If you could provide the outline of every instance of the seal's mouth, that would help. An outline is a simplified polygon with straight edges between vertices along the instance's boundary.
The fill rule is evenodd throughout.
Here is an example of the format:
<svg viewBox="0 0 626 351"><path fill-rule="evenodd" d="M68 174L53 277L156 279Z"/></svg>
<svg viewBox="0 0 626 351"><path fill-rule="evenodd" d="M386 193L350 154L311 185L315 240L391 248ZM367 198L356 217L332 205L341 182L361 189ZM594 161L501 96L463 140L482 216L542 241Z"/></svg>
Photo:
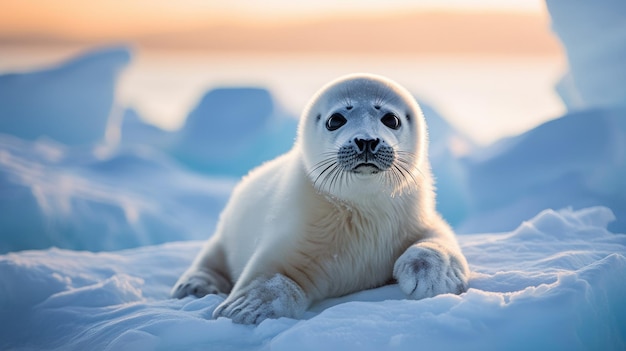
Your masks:
<svg viewBox="0 0 626 351"><path fill-rule="evenodd" d="M372 163L361 163L357 165L351 170L351 171L358 174L376 174L380 172L381 170L378 166Z"/></svg>

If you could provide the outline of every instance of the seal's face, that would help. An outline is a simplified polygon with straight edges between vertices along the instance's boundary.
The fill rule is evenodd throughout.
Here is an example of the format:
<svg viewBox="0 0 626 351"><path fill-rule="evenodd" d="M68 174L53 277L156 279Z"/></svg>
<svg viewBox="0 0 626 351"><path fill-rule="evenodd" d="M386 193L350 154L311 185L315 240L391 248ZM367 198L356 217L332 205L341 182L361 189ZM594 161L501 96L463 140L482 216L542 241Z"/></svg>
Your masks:
<svg viewBox="0 0 626 351"><path fill-rule="evenodd" d="M423 117L416 102L410 94L393 82L377 76L367 75L355 75L339 79L323 88L313 99L305 111L300 125L299 140L303 148L306 168L313 183L317 190L339 198L353 198L355 194L383 193L392 195L397 194L414 184L425 147L425 137Z"/></svg>

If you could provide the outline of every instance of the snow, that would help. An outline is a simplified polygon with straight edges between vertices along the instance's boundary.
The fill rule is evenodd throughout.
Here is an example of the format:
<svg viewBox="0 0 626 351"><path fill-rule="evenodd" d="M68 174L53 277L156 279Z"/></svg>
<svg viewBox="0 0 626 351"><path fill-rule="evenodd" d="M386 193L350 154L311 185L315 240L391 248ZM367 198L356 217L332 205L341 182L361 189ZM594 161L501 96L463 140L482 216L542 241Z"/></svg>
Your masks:
<svg viewBox="0 0 626 351"><path fill-rule="evenodd" d="M236 180L225 178L201 176L185 171L163 155L148 149L124 149L103 158L85 148L71 148L46 139L30 142L7 135L0 134L0 234L0 252L44 248L52 246L93 251L120 249L173 241L206 238L211 232Z"/></svg>
<svg viewBox="0 0 626 351"><path fill-rule="evenodd" d="M577 208L600 205L610 206L618 218L609 228L621 232L626 231L626 109L593 109L572 113L544 124L521 135L503 140L495 144L474 152L463 160L470 201L469 210L472 216L457 226L459 232L498 231L512 230L516 224L546 208L561 208L569 206Z"/></svg>
<svg viewBox="0 0 626 351"><path fill-rule="evenodd" d="M557 88L568 108L567 114L514 137L478 147L437 113L436 107L422 103L430 128L430 157L438 184L438 208L454 227L471 268L470 291L461 295L442 295L418 301L408 300L395 284L323 301L308 310L303 320L288 319L266 320L256 327L233 324L229 319L210 317L225 296L169 299L169 290L211 234L233 186L248 169L289 149L295 136L296 118L264 87L217 87L205 92L180 131L165 131L145 123L132 106L120 106L115 99L118 76L131 59L130 49L119 47L98 49L47 70L0 75L0 350L85 350L220 349L226 350L361 349L365 350L464 349L582 349L622 350L626 348L626 241L626 209L626 101L623 5L613 0L593 3L547 0L553 27L567 50L570 69ZM232 146L224 150L224 139Z"/></svg>
<svg viewBox="0 0 626 351"><path fill-rule="evenodd" d="M618 350L626 347L626 302L623 298L626 291L626 235L608 232L605 225L613 219L611 211L603 206L581 210L544 211L512 232L499 234L479 234L460 236L461 244L472 269L469 291L461 296L448 294L418 301L406 300L397 285L390 285L323 302L309 311L304 320L281 319L264 321L257 327L237 325L223 318L212 320L211 313L224 297L212 295L199 299L189 297L179 300L167 298L170 288L201 247L202 241L178 242L114 252L98 253L53 249L9 253L0 257L0 299L3 312L0 318L0 348L84 350L89 349L187 349L290 350L295 348L305 350L383 349L412 350L418 345L428 345L437 349L482 349L487 345L489 349L591 349Z"/></svg>

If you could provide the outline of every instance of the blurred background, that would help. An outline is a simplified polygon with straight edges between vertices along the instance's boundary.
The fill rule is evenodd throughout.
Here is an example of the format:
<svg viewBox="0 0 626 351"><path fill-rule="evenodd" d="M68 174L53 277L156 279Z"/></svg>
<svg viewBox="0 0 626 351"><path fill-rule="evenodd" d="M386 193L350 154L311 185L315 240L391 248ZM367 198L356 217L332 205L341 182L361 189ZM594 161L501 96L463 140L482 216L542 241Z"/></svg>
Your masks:
<svg viewBox="0 0 626 351"><path fill-rule="evenodd" d="M160 1L4 0L0 6L0 73L32 71L58 64L86 50L107 45L130 45L134 56L117 83L116 98L120 105L133 107L142 120L167 130L177 130L206 91L219 86L259 86L268 88L291 115L297 116L311 95L324 84L342 74L357 72L369 72L385 75L404 85L422 100L430 104L455 127L479 145L486 145L502 137L519 134L549 119L562 115L565 110L553 87L565 70L565 61L558 41L550 31L550 20L542 0L443 0L339 1L323 0L294 2L285 0L257 1L244 0L232 1L202 0Z"/></svg>
<svg viewBox="0 0 626 351"><path fill-rule="evenodd" d="M235 183L252 168L292 148L299 115L310 97L323 85L345 73L368 72L387 76L408 88L422 105L430 133L429 158L437 185L437 208L458 233L508 232L545 209L610 207L617 219L608 228L622 232L626 226L626 156L626 106L626 54L623 0L573 1L565 0L412 0L223 1L209 0L153 1L3 0L0 4L0 252L49 247L94 250L114 250L173 241L204 239L211 233Z"/></svg>

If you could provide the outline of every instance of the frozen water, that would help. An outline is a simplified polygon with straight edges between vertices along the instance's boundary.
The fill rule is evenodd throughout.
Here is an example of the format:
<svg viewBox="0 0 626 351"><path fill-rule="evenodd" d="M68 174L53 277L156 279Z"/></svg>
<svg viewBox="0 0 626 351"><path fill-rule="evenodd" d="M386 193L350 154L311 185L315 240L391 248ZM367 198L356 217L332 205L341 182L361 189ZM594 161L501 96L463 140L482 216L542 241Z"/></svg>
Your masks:
<svg viewBox="0 0 626 351"><path fill-rule="evenodd" d="M66 248L98 251L126 248L178 240L206 238L212 232L219 210L223 207L235 180L201 176L186 172L161 154L145 149L120 150L112 155L98 157L89 150L68 147L46 140L31 142L0 134L0 223L0 252L56 246Z"/></svg>
<svg viewBox="0 0 626 351"><path fill-rule="evenodd" d="M216 88L208 92L188 116L182 129L175 133L174 140L169 153L188 167L201 172L221 175L242 176L252 168L289 150L295 138L297 120L287 115L277 104L269 91L262 88L231 88Z"/></svg>
<svg viewBox="0 0 626 351"><path fill-rule="evenodd" d="M224 298L212 295L201 298L168 299L168 291L202 246L200 241L172 243L107 253L94 253L53 249L6 254L0 257L0 348L4 349L115 350L189 349L262 350L311 350L380 349L413 350L419 345L437 349L512 349L623 350L626 344L626 280L626 235L609 233L605 227L614 217L608 208L596 207L582 210L544 211L510 233L466 235L459 239L472 271L469 291L459 296L448 294L418 301L406 300L396 284L321 302L307 313L304 320L281 319L264 321L258 327L237 325L226 319L211 320L211 313Z"/></svg>
<svg viewBox="0 0 626 351"><path fill-rule="evenodd" d="M602 0L593 2L558 0L546 0L553 28L563 44L568 57L569 71L556 87L569 111L566 115L537 127L527 132L475 151L468 156L463 167L467 181L464 187L469 193L468 217L456 227L460 232L509 231L522 220L545 208L562 208L568 206L579 208L597 205L609 206L618 218L610 227L614 231L626 232L626 18L626 3L618 0Z"/></svg>
<svg viewBox="0 0 626 351"><path fill-rule="evenodd" d="M521 135L507 139L472 153L464 160L467 183L466 187L470 200L470 216L456 228L461 232L500 231L510 231L519 222L546 208L561 208L570 206L577 208L599 205L610 206L618 218L609 228L622 232L626 230L626 109L596 109L571 113L561 118L548 122Z"/></svg>
<svg viewBox="0 0 626 351"><path fill-rule="evenodd" d="M429 154L433 175L436 180L437 188L437 209L451 225L456 226L466 220L470 206L470 194L467 188L467 171L459 160L463 156L470 154L475 150L476 146L468 137L449 124L432 106L418 98L422 110L428 126L429 138Z"/></svg>
<svg viewBox="0 0 626 351"><path fill-rule="evenodd" d="M44 136L68 145L88 145L103 141L110 115L114 105L115 87L119 73L130 62L130 51L122 46L93 51L56 67L35 72L5 74L0 76L0 132L14 135L26 140L35 140Z"/></svg>
<svg viewBox="0 0 626 351"><path fill-rule="evenodd" d="M561 81L558 86L559 93L570 110L600 107L604 108L617 106L626 107L626 32L626 3L619 0L600 0L590 3L583 1L553 0L545 0L551 17L552 28L558 36L566 51L570 70Z"/></svg>

